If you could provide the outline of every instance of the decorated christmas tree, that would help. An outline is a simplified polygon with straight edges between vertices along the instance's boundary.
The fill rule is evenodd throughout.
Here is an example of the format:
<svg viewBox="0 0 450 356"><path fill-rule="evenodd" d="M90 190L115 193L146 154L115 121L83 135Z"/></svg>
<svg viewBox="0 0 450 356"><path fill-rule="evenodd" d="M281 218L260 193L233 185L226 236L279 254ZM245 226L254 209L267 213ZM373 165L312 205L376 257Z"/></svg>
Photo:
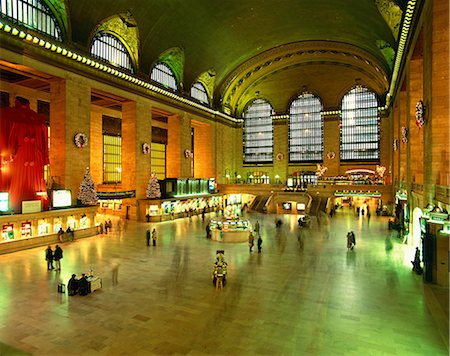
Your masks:
<svg viewBox="0 0 450 356"><path fill-rule="evenodd" d="M153 172L149 180L146 192L146 197L150 199L154 199L162 197L161 196L160 186L157 178L155 173Z"/></svg>
<svg viewBox="0 0 450 356"><path fill-rule="evenodd" d="M94 182L91 176L89 166L88 168L87 166L85 175L83 180L80 185L78 196L78 200L84 205L94 204L98 202L98 198Z"/></svg>

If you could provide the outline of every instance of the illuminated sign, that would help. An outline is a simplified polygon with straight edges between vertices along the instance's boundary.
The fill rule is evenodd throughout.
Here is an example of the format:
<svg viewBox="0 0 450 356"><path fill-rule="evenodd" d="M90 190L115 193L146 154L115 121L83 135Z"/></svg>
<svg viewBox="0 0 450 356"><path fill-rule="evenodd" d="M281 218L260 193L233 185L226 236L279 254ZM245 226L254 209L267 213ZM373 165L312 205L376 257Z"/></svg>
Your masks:
<svg viewBox="0 0 450 356"><path fill-rule="evenodd" d="M9 193L7 192L0 192L0 212L7 212L9 209Z"/></svg>
<svg viewBox="0 0 450 356"><path fill-rule="evenodd" d="M354 191L337 191L333 194L337 197L346 197L350 196L363 197L370 197L379 198L381 197L381 193L377 191L375 192L365 191L367 192L361 191L358 192Z"/></svg>
<svg viewBox="0 0 450 356"><path fill-rule="evenodd" d="M52 201L53 207L67 207L72 205L71 198L71 191L69 190L53 190L52 193Z"/></svg>

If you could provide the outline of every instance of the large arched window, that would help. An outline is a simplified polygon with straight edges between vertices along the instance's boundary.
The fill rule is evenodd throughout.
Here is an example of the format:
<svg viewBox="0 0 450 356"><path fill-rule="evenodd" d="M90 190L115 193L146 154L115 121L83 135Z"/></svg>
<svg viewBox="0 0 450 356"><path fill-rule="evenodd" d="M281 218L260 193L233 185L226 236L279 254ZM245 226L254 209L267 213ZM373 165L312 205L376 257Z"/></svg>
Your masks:
<svg viewBox="0 0 450 356"><path fill-rule="evenodd" d="M113 65L121 68L133 72L133 68L131 58L126 48L122 42L118 38L111 34L105 33L98 33L94 38L92 43L91 50L91 55L106 61Z"/></svg>
<svg viewBox="0 0 450 356"><path fill-rule="evenodd" d="M58 41L62 41L62 33L53 14L44 2L39 0L0 0L1 13L1 17L6 18L10 21L21 25L46 35Z"/></svg>
<svg viewBox="0 0 450 356"><path fill-rule="evenodd" d="M169 67L169 66L163 63L158 63L152 70L150 77L151 79L152 80L161 84L166 87L167 87L176 91L177 89L177 85L175 77L172 71Z"/></svg>
<svg viewBox="0 0 450 356"><path fill-rule="evenodd" d="M309 93L304 93L300 95L291 103L289 111L289 162L317 162L323 160L323 133L322 104L319 98Z"/></svg>
<svg viewBox="0 0 450 356"><path fill-rule="evenodd" d="M378 106L378 101L375 93L364 87L356 87L348 92L343 98L341 108L341 128L340 132L341 136L340 157L342 161L379 161L380 136Z"/></svg>
<svg viewBox="0 0 450 356"><path fill-rule="evenodd" d="M273 162L273 127L271 115L273 114L273 110L271 106L267 101L260 99L256 99L247 107L244 113L244 163L269 163Z"/></svg>
<svg viewBox="0 0 450 356"><path fill-rule="evenodd" d="M196 82L191 88L191 97L198 100L200 102L208 105L209 103L208 95L206 90L203 84L199 82Z"/></svg>

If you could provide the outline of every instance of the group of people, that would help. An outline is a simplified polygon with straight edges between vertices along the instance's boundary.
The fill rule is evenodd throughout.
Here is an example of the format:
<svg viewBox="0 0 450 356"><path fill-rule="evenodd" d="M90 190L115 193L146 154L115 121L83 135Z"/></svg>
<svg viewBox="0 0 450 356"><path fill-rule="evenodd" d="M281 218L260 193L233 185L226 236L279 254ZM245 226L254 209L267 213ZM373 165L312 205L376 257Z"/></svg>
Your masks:
<svg viewBox="0 0 450 356"><path fill-rule="evenodd" d="M99 228L100 235L101 234L106 233L104 234L108 234L108 230L111 230L112 228L112 223L111 219L108 219L107 221L106 219L104 223L100 223Z"/></svg>
<svg viewBox="0 0 450 356"><path fill-rule="evenodd" d="M260 226L258 221L257 220L254 227L254 231L257 236L258 236L257 241L258 253L261 253L262 247L262 240L260 232ZM254 240L255 238L252 231L250 231L248 240L249 250L251 252L254 245Z"/></svg>
<svg viewBox="0 0 450 356"><path fill-rule="evenodd" d="M228 265L224 258L224 251L219 249L216 253L216 259L214 263L213 278L213 284L217 289L219 286L225 286L226 282L227 268Z"/></svg>
<svg viewBox="0 0 450 356"><path fill-rule="evenodd" d="M63 257L63 251L59 245L55 245L55 250L53 251L51 246L49 244L47 248L45 251L45 260L47 261L47 265L48 271L54 270L56 271L60 271L61 269L61 260ZM53 261L55 261L55 266L53 265Z"/></svg>
<svg viewBox="0 0 450 356"><path fill-rule="evenodd" d="M69 296L73 296L77 294L83 296L87 295L90 291L89 290L89 282L87 279L86 274L83 273L79 279L76 278L76 274L73 274L68 283L68 294Z"/></svg>
<svg viewBox="0 0 450 356"><path fill-rule="evenodd" d="M71 228L70 226L69 226L66 231L66 232L68 236L70 241L73 241L74 239L74 232ZM58 238L61 243L65 242L64 241L64 231L61 226L58 232Z"/></svg>

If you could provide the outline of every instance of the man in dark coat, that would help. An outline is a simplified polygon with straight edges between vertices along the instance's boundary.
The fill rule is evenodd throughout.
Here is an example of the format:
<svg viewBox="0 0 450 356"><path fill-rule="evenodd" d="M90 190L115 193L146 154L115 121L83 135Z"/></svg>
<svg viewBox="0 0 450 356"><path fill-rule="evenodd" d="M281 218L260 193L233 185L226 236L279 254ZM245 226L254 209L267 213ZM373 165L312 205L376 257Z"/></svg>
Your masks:
<svg viewBox="0 0 450 356"><path fill-rule="evenodd" d="M45 258L47 262L47 266L48 270L52 270L54 269L53 264L53 251L50 245L49 245L47 249L45 251Z"/></svg>
<svg viewBox="0 0 450 356"><path fill-rule="evenodd" d="M60 271L61 270L61 266L60 261L63 257L63 251L59 245L56 245L56 246L53 257L55 261L56 265L56 271Z"/></svg>
<svg viewBox="0 0 450 356"><path fill-rule="evenodd" d="M69 296L72 296L77 294L78 292L78 281L75 274L72 274L72 276L68 283L68 292Z"/></svg>
<svg viewBox="0 0 450 356"><path fill-rule="evenodd" d="M146 234L146 238L147 246L150 246L151 233L149 228L148 230L147 228Z"/></svg>

